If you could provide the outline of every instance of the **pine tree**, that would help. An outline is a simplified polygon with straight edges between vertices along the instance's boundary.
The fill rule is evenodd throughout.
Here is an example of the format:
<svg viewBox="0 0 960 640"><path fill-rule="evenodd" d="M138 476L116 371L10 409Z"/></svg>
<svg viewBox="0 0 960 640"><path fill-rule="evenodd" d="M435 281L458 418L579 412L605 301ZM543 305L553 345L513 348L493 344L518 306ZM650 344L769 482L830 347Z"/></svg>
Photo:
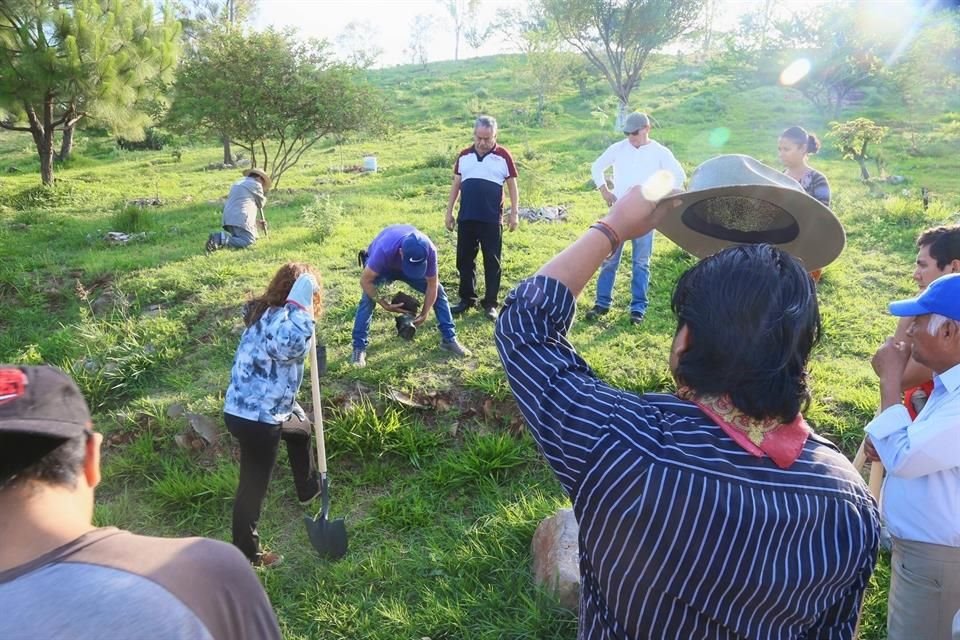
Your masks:
<svg viewBox="0 0 960 640"><path fill-rule="evenodd" d="M157 112L172 81L180 49L180 26L168 4L158 16L151 0L3 0L0 4L0 107L6 115L0 122L2 129L31 132L40 160L41 179L44 185L53 184L54 139L58 131L63 133L62 157L69 157L74 129L85 117L111 127L116 134L135 139L142 136L152 114Z"/></svg>

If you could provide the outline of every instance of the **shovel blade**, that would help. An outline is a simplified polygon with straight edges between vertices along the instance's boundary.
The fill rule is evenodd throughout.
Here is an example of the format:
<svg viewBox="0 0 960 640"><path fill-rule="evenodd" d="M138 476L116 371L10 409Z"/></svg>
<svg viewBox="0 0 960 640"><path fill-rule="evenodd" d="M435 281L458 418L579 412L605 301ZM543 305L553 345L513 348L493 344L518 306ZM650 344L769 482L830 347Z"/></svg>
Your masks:
<svg viewBox="0 0 960 640"><path fill-rule="evenodd" d="M310 543L321 557L337 561L345 555L348 545L347 535L344 518L329 520L323 515L319 515L315 518L304 516L305 523Z"/></svg>

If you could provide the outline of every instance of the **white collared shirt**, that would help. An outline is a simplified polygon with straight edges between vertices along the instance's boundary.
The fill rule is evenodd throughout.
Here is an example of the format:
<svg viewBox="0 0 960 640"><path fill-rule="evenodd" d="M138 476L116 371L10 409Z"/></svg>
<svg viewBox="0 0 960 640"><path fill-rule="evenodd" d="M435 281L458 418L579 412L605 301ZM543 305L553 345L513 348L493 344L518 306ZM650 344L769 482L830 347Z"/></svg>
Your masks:
<svg viewBox="0 0 960 640"><path fill-rule="evenodd" d="M653 140L639 147L634 147L627 138L611 145L592 165L591 170L592 178L598 189L605 184L605 170L613 165L613 186L612 193L618 198L622 197L631 187L642 184L655 173L660 170L668 171L674 178L673 188L682 189L686 176L681 166L670 150Z"/></svg>
<svg viewBox="0 0 960 640"><path fill-rule="evenodd" d="M888 473L882 492L882 512L892 536L903 539L960 548L960 363L934 378L934 388L928 401L912 424L905 407L901 404L889 407L870 422L866 429Z"/></svg>

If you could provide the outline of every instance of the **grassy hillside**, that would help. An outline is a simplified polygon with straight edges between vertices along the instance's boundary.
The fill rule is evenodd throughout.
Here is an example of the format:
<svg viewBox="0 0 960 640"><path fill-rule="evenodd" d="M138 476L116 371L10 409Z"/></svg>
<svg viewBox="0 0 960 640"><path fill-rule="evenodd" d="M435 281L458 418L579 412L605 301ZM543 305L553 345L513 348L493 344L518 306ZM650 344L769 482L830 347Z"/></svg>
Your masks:
<svg viewBox="0 0 960 640"><path fill-rule="evenodd" d="M330 369L323 383L335 516L346 516L351 549L336 565L318 561L307 541L282 453L259 529L267 547L286 554L286 564L262 576L288 638L575 638L576 619L531 585L529 545L536 524L567 501L521 427L494 349L491 324L475 313L458 322L458 334L474 355L462 361L444 357L432 318L410 345L399 340L386 313L375 314L366 370L349 367L351 321L360 292L355 255L384 225L408 221L425 231L440 248L440 279L456 299L455 238L442 227L454 153L469 143L474 114L489 112L501 121L500 140L518 159L523 205L567 204L571 215L565 224L524 224L504 240L505 288L517 283L581 233L603 208L589 181L589 163L613 140L613 104L598 77L576 85L560 81L543 127L532 127L533 100L515 79L517 58L499 57L383 71L374 75L393 107L388 135L314 150L271 192L266 212L272 231L250 251L203 254L207 234L218 227L220 203L238 171L207 169L222 154L216 145L187 139L156 153L119 151L111 140L80 134L75 159L57 171L57 190L39 189L38 165L29 136L0 135L0 361L54 362L74 374L95 406L97 428L106 434L105 482L98 496L97 521L159 535L205 535L228 540L237 453L224 429L217 445L200 450L179 448L174 437L189 428L184 417L167 415L173 404L218 421L241 324L240 305L286 260L310 261L323 272L326 312L318 328L329 349ZM895 324L884 312L887 300L910 294L914 236L925 226L960 220L960 154L956 153L960 104L944 105L942 113L914 113L894 95L875 95L848 111L892 127L883 151L889 173L906 176L904 185L863 185L856 166L826 147L813 163L830 178L849 244L840 259L825 270L820 287L825 336L810 365L815 399L807 420L851 455L878 403L869 357ZM657 57L633 100L656 119L653 137L669 146L688 170L717 153L749 153L775 166L777 135L795 123L822 134L827 125L795 91ZM667 355L674 325L668 303L673 283L693 259L659 236L652 264L651 309L641 330L628 324L626 268L618 279L616 310L598 324L577 323L570 339L602 377L635 391L671 388ZM883 638L887 567L882 564L870 593L861 638ZM340 170L376 153L380 171L372 175ZM103 238L108 230L145 233L127 244L113 245ZM130 200L157 198L161 206L131 207ZM920 206L921 185L934 194L928 210ZM934 135L939 143L915 149L917 137ZM409 407L396 399L411 398L424 408Z"/></svg>

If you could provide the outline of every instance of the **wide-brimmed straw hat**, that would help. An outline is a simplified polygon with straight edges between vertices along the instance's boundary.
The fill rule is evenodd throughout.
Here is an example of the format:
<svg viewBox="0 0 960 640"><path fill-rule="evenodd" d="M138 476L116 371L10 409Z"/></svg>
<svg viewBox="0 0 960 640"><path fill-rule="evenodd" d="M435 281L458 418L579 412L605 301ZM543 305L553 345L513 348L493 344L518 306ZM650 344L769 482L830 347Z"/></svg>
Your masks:
<svg viewBox="0 0 960 640"><path fill-rule="evenodd" d="M263 181L264 185L264 191L269 191L272 185L272 181L270 177L266 172L261 169L257 168L252 168L247 170L242 174L245 176L256 176L260 177Z"/></svg>
<svg viewBox="0 0 960 640"><path fill-rule="evenodd" d="M665 200L681 200L681 205L666 215L657 229L683 249L700 258L709 256L724 248L735 245L765 243L777 246L802 261L809 272L820 269L837 259L845 244L845 232L840 222L830 209L806 193L796 180L746 155L721 155L702 163L693 173L688 190Z"/></svg>

